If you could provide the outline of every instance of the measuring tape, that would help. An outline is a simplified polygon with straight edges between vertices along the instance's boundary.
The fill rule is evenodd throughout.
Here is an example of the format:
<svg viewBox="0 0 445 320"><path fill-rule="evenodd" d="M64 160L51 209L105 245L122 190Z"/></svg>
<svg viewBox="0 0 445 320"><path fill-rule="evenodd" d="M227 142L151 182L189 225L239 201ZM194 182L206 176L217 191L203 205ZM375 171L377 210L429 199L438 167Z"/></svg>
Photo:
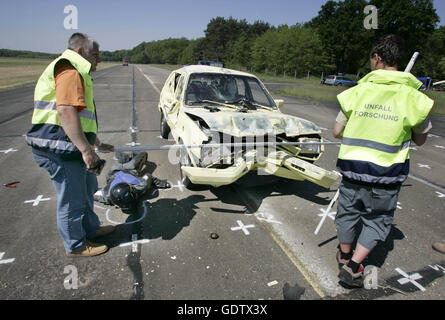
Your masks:
<svg viewBox="0 0 445 320"><path fill-rule="evenodd" d="M215 144L211 143L207 144L180 145L179 144L171 145L160 145L130 146L126 146L116 147L112 150L116 152L125 151L133 151L156 150L168 150L172 149L193 148L201 148L205 147L209 148L232 147L255 147L266 146L270 147L275 146L284 146L289 145L293 146L304 145L340 145L342 142L257 142L246 142L244 143L229 143ZM97 151L101 152L100 150Z"/></svg>

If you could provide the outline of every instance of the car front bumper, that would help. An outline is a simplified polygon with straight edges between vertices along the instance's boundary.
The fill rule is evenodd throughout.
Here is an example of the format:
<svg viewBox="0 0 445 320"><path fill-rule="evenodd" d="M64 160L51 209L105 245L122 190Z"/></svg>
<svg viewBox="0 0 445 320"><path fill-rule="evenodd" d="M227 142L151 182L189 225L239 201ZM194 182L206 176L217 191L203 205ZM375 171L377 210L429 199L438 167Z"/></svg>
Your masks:
<svg viewBox="0 0 445 320"><path fill-rule="evenodd" d="M236 160L234 165L225 169L207 168L203 168L187 166L180 167L193 184L202 184L216 186L214 187L230 184L238 180L250 171L258 169L268 174L296 180L307 180L329 189L337 180L339 176L336 172L326 170L296 157L291 157L286 153L282 151L270 152L268 156L262 159L258 159L255 149L246 153L244 158L240 158Z"/></svg>

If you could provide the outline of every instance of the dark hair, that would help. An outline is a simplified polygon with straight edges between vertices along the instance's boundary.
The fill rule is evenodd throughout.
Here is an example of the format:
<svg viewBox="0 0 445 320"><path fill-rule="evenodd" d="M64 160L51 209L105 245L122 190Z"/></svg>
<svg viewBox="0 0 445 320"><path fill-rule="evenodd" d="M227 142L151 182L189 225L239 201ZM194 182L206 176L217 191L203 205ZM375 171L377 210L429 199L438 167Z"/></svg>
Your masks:
<svg viewBox="0 0 445 320"><path fill-rule="evenodd" d="M387 35L380 38L373 46L370 53L371 58L377 53L381 57L384 64L391 67L394 67L399 65L404 56L404 41L400 37L390 34L392 35Z"/></svg>

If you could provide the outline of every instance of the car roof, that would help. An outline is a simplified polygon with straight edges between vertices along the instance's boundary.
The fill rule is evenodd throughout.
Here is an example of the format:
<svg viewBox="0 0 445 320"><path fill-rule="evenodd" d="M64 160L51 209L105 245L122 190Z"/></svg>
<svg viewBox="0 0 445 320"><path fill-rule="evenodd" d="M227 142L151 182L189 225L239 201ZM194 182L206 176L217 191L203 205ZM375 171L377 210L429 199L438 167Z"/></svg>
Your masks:
<svg viewBox="0 0 445 320"><path fill-rule="evenodd" d="M194 73L216 73L227 74L236 75L247 76L257 78L257 77L251 74L244 72L231 69L204 65L188 65L174 71L178 72L191 74Z"/></svg>

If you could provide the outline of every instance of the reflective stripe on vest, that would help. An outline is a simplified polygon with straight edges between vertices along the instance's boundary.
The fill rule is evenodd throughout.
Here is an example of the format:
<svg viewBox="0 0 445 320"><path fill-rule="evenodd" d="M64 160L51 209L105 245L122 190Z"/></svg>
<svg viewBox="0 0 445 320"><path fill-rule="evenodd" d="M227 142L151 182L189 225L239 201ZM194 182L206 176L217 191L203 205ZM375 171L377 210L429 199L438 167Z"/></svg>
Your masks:
<svg viewBox="0 0 445 320"><path fill-rule="evenodd" d="M419 81L411 74L396 71L378 70L370 73L360 80L358 85L339 94L338 99L343 111L348 118L343 134L342 144L339 152L337 164L338 169L346 179L355 181L374 184L391 184L404 182L409 173L409 149L411 138L411 129L422 122L427 116L433 105L433 101L418 91Z"/></svg>
<svg viewBox="0 0 445 320"><path fill-rule="evenodd" d="M64 150L67 152L73 152L77 151L77 148L72 142L59 140L54 140L27 136L26 139L27 143L43 149L60 150Z"/></svg>
<svg viewBox="0 0 445 320"><path fill-rule="evenodd" d="M345 137L342 141L342 144L350 146L359 146L368 148L388 153L392 153L393 154L397 153L402 150L409 148L411 140L408 140L402 143L402 145L397 146L389 145L369 140L349 138Z"/></svg>
<svg viewBox="0 0 445 320"><path fill-rule="evenodd" d="M34 101L34 107L35 109L46 110L57 110L55 101ZM84 119L96 120L96 115L92 111L85 109L84 109L79 112L78 113L79 117L86 118Z"/></svg>

